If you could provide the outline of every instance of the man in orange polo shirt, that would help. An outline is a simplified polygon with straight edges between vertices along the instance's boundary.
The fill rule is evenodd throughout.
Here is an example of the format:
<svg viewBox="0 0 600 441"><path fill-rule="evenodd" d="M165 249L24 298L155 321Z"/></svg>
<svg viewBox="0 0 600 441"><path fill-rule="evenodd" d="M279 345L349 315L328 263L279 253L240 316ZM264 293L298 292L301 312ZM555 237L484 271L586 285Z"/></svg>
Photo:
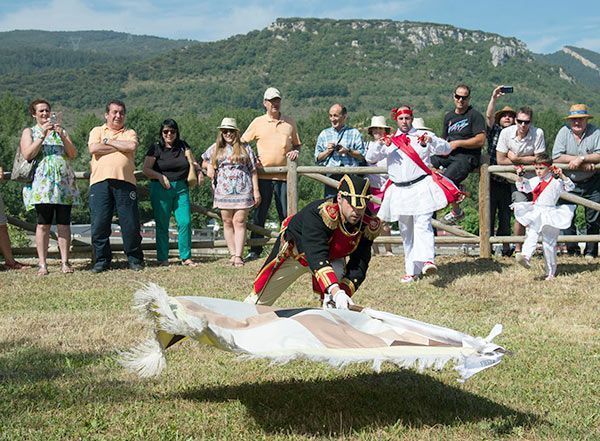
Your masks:
<svg viewBox="0 0 600 441"><path fill-rule="evenodd" d="M89 151L92 155L89 198L91 221L92 244L95 262L91 272L100 273L110 268L112 256L109 238L111 233L111 223L113 212L117 211L125 253L128 259L129 268L136 271L143 269L144 261L141 243L140 225L135 176L135 154L138 144L136 131L124 127L126 111L125 104L117 99L107 103L105 117L106 123L91 130L88 142Z"/></svg>
<svg viewBox="0 0 600 441"><path fill-rule="evenodd" d="M245 144L256 140L258 157L263 167L270 167L285 166L288 158L293 161L297 160L301 143L294 120L281 114L280 110L281 104L281 93L275 87L269 87L264 94L263 104L266 110L266 114L254 119L240 139ZM275 203L280 223L287 217L287 190L286 173L274 175L259 176L259 188L261 196L261 203L255 210L253 216L253 224L264 227L273 194L275 194ZM253 246L246 257L246 261L258 259L262 251L262 246ZM252 233L250 238L260 238L258 234Z"/></svg>

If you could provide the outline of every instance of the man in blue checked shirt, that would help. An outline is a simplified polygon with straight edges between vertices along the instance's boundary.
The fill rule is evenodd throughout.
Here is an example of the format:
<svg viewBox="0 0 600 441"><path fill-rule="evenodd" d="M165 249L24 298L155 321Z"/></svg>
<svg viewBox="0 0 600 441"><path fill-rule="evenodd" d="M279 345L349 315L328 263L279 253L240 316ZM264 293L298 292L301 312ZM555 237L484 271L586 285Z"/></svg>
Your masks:
<svg viewBox="0 0 600 441"><path fill-rule="evenodd" d="M365 152L362 137L359 131L346 125L346 121L348 116L346 107L336 103L329 110L329 117L332 127L323 130L318 136L315 151L315 160L318 165L323 165L327 167L360 166L364 161L364 156ZM327 198L337 195L337 189L324 185L324 197ZM333 174L329 177L339 180L342 175Z"/></svg>

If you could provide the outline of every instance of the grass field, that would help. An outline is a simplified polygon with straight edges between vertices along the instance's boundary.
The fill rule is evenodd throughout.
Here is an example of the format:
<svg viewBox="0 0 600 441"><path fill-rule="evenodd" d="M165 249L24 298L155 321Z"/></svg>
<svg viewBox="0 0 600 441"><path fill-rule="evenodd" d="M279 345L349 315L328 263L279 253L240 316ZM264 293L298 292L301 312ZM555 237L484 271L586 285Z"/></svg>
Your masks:
<svg viewBox="0 0 600 441"><path fill-rule="evenodd" d="M337 370L325 365L303 362L271 367L266 361L237 361L233 355L187 341L168 350L168 368L157 380L141 381L123 370L115 361L115 351L133 346L148 335L130 308L133 292L145 282L156 282L171 295L201 295L243 299L261 262L252 262L240 270L225 266L225 260L206 261L199 267L150 267L139 273L119 269L97 275L90 274L88 261L76 262L74 275L63 275L51 264L49 277L36 277L35 270L0 272L0 440L108 439L246 439L492 439L600 439L600 397L599 264L561 256L557 280L543 282L543 261L536 258L531 271L515 266L511 259L483 260L465 256L439 257L439 275L407 286L398 284L404 268L402 257L374 257L366 282L354 298L358 303L485 337L495 323L503 323L505 332L494 340L514 353L498 366L483 372L461 385L455 372L448 367L440 372L419 373L388 366L378 373L363 365ZM301 278L277 303L281 306L316 305L308 278Z"/></svg>

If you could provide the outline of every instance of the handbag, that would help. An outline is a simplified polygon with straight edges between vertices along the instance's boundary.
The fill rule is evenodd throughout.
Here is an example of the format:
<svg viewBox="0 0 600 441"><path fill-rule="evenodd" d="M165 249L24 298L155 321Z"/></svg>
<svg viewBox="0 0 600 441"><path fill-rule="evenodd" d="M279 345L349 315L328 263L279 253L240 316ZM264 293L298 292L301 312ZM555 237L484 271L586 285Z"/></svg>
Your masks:
<svg viewBox="0 0 600 441"><path fill-rule="evenodd" d="M185 148L185 155L188 161L189 165L189 169L187 179L188 187L191 189L195 187L198 183L198 179L195 168L194 164L196 161L190 148Z"/></svg>
<svg viewBox="0 0 600 441"><path fill-rule="evenodd" d="M33 180L38 162L37 156L29 161L24 158L21 152L20 147L17 147L12 169L10 179L18 182L29 183L33 182Z"/></svg>
<svg viewBox="0 0 600 441"><path fill-rule="evenodd" d="M443 175L437 170L433 171L428 167L426 165L414 149L409 143L405 134L402 135L391 137L391 141L411 159L418 166L427 174L431 176L433 180L442 190L446 198L448 203L461 202L465 197L465 193L459 190L457 186L453 182Z"/></svg>

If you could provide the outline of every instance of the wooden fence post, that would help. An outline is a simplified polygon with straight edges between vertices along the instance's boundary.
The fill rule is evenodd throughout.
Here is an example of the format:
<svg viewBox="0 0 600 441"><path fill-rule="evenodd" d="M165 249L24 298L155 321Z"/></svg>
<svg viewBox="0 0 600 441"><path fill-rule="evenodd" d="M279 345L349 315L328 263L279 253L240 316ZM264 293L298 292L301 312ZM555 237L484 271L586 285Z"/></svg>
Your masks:
<svg viewBox="0 0 600 441"><path fill-rule="evenodd" d="M298 209L298 180L297 165L297 161L293 161L288 158L287 161L287 212L288 216L292 215L297 213Z"/></svg>
<svg viewBox="0 0 600 441"><path fill-rule="evenodd" d="M491 224L490 219L490 175L488 169L489 165L487 159L482 161L480 168L479 193L479 225L480 247L480 258L491 258L492 253L490 239Z"/></svg>

